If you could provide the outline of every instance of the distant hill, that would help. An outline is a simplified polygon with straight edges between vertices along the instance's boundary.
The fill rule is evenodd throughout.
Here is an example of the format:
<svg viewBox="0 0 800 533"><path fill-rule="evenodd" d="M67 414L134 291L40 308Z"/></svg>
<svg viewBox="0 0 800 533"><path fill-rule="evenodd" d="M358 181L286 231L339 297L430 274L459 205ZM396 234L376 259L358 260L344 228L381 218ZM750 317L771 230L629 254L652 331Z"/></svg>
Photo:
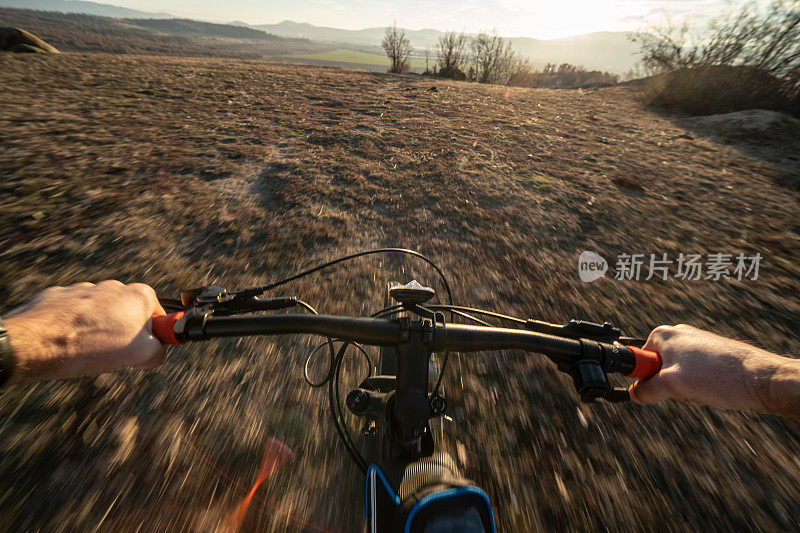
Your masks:
<svg viewBox="0 0 800 533"><path fill-rule="evenodd" d="M277 24L251 26L281 36L307 38L313 40L372 46L379 46L385 32L385 27L375 27L358 30L348 30L329 27L316 26L308 23L301 23L285 20ZM433 29L424 29L420 30L404 30L415 48L424 49L427 44L433 45L443 32Z"/></svg>
<svg viewBox="0 0 800 533"><path fill-rule="evenodd" d="M175 16L167 13L150 13L112 5L80 0L0 0L0 7L54 11L64 13L77 13L108 17L125 18L175 18Z"/></svg>
<svg viewBox="0 0 800 533"><path fill-rule="evenodd" d="M225 24L218 24L185 19L127 19L126 22L134 25L163 33L175 35L221 37L236 39L248 39L267 40L276 38L274 34L269 34L264 31L248 27Z"/></svg>
<svg viewBox="0 0 800 533"><path fill-rule="evenodd" d="M178 19L159 20L147 19L122 19L74 13L63 13L35 10L0 8L0 25L22 28L40 37L60 50L68 52L99 52L123 54L153 54L179 56L225 57L255 59L296 54L324 52L325 48L305 40L273 36L256 29Z"/></svg>
<svg viewBox="0 0 800 533"><path fill-rule="evenodd" d="M529 38L515 38L509 39L518 50L528 56L539 69L547 63L571 63L589 68L618 73L628 72L638 60L635 56L636 45L628 40L626 32L599 32L579 36L550 40L541 40ZM306 38L310 40L366 46L379 46L385 31L385 27L377 27L358 30L347 30L285 20L277 24L268 25L248 26L285 37ZM428 46L434 46L443 32L435 29L424 29L420 30L404 30L416 49L421 50ZM245 24L238 21L232 24L240 26Z"/></svg>

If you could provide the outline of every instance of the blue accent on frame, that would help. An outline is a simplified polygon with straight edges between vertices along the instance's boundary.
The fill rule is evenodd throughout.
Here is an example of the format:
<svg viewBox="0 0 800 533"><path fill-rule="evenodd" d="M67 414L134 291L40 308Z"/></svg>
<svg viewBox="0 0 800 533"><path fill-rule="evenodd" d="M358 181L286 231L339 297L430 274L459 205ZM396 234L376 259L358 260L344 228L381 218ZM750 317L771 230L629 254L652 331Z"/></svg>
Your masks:
<svg viewBox="0 0 800 533"><path fill-rule="evenodd" d="M367 473L367 480L369 483L369 475L372 470L375 470L379 478L380 478L389 494L391 495L393 500L395 504L399 506L400 502L399 498L391 487L383 472L375 463L369 466Z"/></svg>
<svg viewBox="0 0 800 533"><path fill-rule="evenodd" d="M367 522L369 528L370 514L370 506L369 508L370 500L369 496L370 484L370 475L373 470L376 472L376 476L379 477L397 507L400 503L400 499L391 487L382 470L375 464L371 464L368 468L366 477L365 490L365 502Z"/></svg>
<svg viewBox="0 0 800 533"><path fill-rule="evenodd" d="M477 487L473 486L457 487L442 491L432 493L421 499L412 509L406 521L404 533L410 533L410 526L413 518L421 508L433 501L463 494L476 494L484 500L489 511L489 515L491 524L491 533L495 533L495 526L492 507L488 497L484 491Z"/></svg>

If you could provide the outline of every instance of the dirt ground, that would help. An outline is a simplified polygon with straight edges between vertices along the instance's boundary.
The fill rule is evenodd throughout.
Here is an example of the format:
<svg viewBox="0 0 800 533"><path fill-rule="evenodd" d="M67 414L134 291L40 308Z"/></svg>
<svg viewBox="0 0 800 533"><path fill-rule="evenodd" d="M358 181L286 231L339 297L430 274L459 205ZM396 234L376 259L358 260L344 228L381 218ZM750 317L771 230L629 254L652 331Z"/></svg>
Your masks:
<svg viewBox="0 0 800 533"><path fill-rule="evenodd" d="M432 256L450 276L457 303L558 322L574 318L611 321L636 336L661 323L693 323L791 355L800 349L800 226L798 188L797 134L730 144L645 108L632 87L577 91L516 89L252 61L71 54L50 57L0 54L0 296L6 311L48 285L109 278L150 283L163 295L211 281L233 289L281 277L309 265L365 248L402 245ZM242 525L242 531L361 531L364 514L362 481L328 423L325 395L302 380L303 356L317 339L294 338L217 341L172 349L168 362L155 372L131 371L89 379L18 386L0 396L0 531L208 531L224 527L256 478L262 451L270 436L288 444L295 456L259 489ZM445 423L443 444L493 500L500 531L577 530L796 530L800 525L800 424L785 419L668 403L652 407L579 403L568 379L538 356L511 352L459 356L445 380L453 421ZM577 257L588 249L612 261L621 253L744 253L764 256L758 280L615 280L610 276L588 285L577 277ZM384 281L415 279L442 288L426 265L395 257L364 259L288 286L281 293L302 297L322 312L364 315L379 309ZM350 381L366 370L353 358Z"/></svg>

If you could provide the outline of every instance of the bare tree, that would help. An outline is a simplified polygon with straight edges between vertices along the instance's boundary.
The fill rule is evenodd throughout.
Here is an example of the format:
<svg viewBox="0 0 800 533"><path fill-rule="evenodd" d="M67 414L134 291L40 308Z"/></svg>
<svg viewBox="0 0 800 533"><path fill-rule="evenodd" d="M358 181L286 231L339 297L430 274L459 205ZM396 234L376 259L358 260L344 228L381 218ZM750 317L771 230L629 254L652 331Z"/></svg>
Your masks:
<svg viewBox="0 0 800 533"><path fill-rule="evenodd" d="M425 71L429 73L429 63L432 52L431 46L427 43L425 50Z"/></svg>
<svg viewBox="0 0 800 533"><path fill-rule="evenodd" d="M512 52L502 56L498 70L500 83L507 85L526 86L532 86L537 74L531 62L528 58L516 53Z"/></svg>
<svg viewBox="0 0 800 533"><path fill-rule="evenodd" d="M388 72L397 73L407 73L409 69L409 58L413 50L411 43L403 29L398 29L395 21L394 25L386 28L385 34L381 45L390 61L391 65Z"/></svg>
<svg viewBox="0 0 800 533"><path fill-rule="evenodd" d="M481 32L471 40L472 61L475 68L475 81L482 83L506 83L514 67L515 54L511 47L511 43L505 41L495 30L490 34Z"/></svg>
<svg viewBox="0 0 800 533"><path fill-rule="evenodd" d="M468 40L463 32L457 33L454 31L449 31L439 37L437 48L437 61L439 66L440 76L456 79L463 79L465 76L461 69L467 57Z"/></svg>

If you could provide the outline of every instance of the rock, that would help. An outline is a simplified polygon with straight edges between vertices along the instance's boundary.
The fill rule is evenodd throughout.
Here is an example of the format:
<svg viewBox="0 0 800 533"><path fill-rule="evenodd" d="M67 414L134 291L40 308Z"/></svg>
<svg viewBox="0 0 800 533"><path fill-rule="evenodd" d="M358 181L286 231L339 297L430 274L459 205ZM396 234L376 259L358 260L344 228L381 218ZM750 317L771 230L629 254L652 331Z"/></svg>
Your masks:
<svg viewBox="0 0 800 533"><path fill-rule="evenodd" d="M704 128L710 131L722 132L731 131L742 132L746 135L750 135L755 132L763 132L781 128L796 132L800 126L800 120L785 113L770 110L758 109L749 110L684 119L683 122L697 128Z"/></svg>
<svg viewBox="0 0 800 533"><path fill-rule="evenodd" d="M23 53L60 53L57 49L34 35L24 30L11 27L0 27L0 51L5 51Z"/></svg>
<svg viewBox="0 0 800 533"><path fill-rule="evenodd" d="M688 129L703 135L713 136L729 142L764 143L774 144L777 140L786 141L795 140L800 132L800 120L785 113L769 110L757 109L728 113L680 119L678 123Z"/></svg>

